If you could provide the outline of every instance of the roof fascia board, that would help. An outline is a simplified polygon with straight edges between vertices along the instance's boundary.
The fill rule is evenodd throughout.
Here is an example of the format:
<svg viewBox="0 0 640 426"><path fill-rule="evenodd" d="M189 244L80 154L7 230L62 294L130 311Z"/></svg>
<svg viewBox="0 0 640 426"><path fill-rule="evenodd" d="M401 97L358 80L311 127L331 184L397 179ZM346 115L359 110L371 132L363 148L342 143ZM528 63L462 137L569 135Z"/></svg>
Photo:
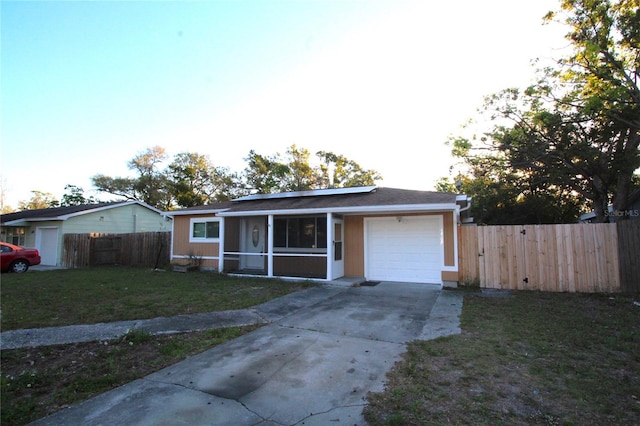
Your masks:
<svg viewBox="0 0 640 426"><path fill-rule="evenodd" d="M60 217L49 217L45 218L40 218L22 219L18 219L11 221L2 223L2 226L29 226L30 223L35 222L41 222L60 221L67 220Z"/></svg>
<svg viewBox="0 0 640 426"><path fill-rule="evenodd" d="M440 203L436 204L420 204L398 205L372 206L359 206L331 208L297 209L263 210L234 212L234 211L226 211L219 213L219 216L230 217L268 215L272 214L277 215L309 214L334 213L355 213L359 214L380 213L417 212L452 211L455 211L460 207L456 204L448 203Z"/></svg>
<svg viewBox="0 0 640 426"><path fill-rule="evenodd" d="M23 219L17 219L15 220L2 223L2 226L27 226L28 224L28 222Z"/></svg>
<svg viewBox="0 0 640 426"><path fill-rule="evenodd" d="M58 221L63 221L67 219L66 217L58 216L54 217L46 217L40 218L24 219L20 220L26 223L33 222L37 222Z"/></svg>

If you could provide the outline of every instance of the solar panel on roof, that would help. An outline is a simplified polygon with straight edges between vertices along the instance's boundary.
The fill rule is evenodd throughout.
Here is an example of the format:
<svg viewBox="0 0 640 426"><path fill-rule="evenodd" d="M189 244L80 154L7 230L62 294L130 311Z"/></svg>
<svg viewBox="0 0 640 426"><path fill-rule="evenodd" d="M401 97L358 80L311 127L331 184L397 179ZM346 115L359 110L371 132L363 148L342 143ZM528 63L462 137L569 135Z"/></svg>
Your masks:
<svg viewBox="0 0 640 426"><path fill-rule="evenodd" d="M235 199L234 201L249 201L271 199L291 198L300 197L310 197L332 195L366 193L372 192L378 187L374 186L368 186L364 187L354 187L342 188L324 189L304 191L297 191L269 194L253 194Z"/></svg>

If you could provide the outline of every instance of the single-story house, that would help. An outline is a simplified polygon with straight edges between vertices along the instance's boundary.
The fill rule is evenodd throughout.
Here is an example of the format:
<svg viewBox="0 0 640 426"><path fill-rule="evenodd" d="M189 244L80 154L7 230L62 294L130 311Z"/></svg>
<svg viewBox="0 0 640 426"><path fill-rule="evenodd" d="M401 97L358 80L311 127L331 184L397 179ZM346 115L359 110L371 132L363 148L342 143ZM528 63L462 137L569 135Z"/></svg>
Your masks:
<svg viewBox="0 0 640 426"><path fill-rule="evenodd" d="M470 199L467 195L366 186L362 187L251 195L230 201L164 213L173 218L171 257L173 263L184 263L196 258L202 268L223 272L273 277L321 279L329 281L344 277L360 278L371 281L378 280L443 284L458 281L458 249L457 226L468 219Z"/></svg>
<svg viewBox="0 0 640 426"><path fill-rule="evenodd" d="M41 209L27 210L0 215L0 237L2 241L22 246L37 248L40 252L42 260L41 264L53 266L60 265L63 254L63 234L99 233L110 234L145 232L167 232L171 231L170 218L164 216L163 212L151 206L139 201L123 201Z"/></svg>

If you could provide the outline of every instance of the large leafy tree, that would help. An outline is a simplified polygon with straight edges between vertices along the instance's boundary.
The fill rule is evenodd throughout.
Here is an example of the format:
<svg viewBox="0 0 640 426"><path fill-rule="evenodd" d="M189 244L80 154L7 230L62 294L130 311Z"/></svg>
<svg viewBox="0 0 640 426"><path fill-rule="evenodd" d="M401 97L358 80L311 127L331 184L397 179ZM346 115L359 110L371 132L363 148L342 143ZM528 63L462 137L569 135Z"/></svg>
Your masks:
<svg viewBox="0 0 640 426"><path fill-rule="evenodd" d="M304 148L299 148L294 144L287 149L285 158L288 172L284 180L284 185L280 190L289 191L298 191L314 189L317 186L316 181L317 176L313 168L310 163L310 159L311 155L310 151Z"/></svg>
<svg viewBox="0 0 640 426"><path fill-rule="evenodd" d="M50 193L41 191L33 190L35 191L31 191L32 196L28 201L19 201L19 210L30 210L50 208L55 207L59 207L60 205L59 201Z"/></svg>
<svg viewBox="0 0 640 426"><path fill-rule="evenodd" d="M277 154L270 156L261 155L252 150L246 159L247 167L244 172L245 185L248 190L259 193L266 193L362 186L375 184L376 180L381 179L380 174L374 170L363 169L358 163L341 155L325 151L316 152L317 164L312 164L310 151L291 144L284 156Z"/></svg>
<svg viewBox="0 0 640 426"><path fill-rule="evenodd" d="M168 159L168 155L163 147L158 146L154 146L140 153L128 162L128 168L138 173L138 177L133 182L133 189L138 198L150 205L155 206L161 209L170 209L174 200L173 194L170 191L170 183L166 171L159 167Z"/></svg>
<svg viewBox="0 0 640 426"><path fill-rule="evenodd" d="M539 201L539 207L561 206L564 200L573 199L578 201L566 203L564 207L578 206L586 201L595 212L598 221L607 221L607 206L612 203L615 210L628 209L628 199L640 162L640 91L638 87L640 72L640 0L605 1L601 0L562 0L560 11L547 14L546 20L560 20L569 27L570 51L553 66L539 70L538 81L526 90L508 89L485 99L484 111L493 122L493 127L478 139L455 138L452 142L454 155L464 160L470 180L481 182L487 168L502 168L507 178L501 177L508 190L502 192L503 199L513 203ZM498 180L495 176L487 182L487 186L495 186Z"/></svg>
<svg viewBox="0 0 640 426"><path fill-rule="evenodd" d="M100 191L132 200L139 200L163 210L170 210L176 207L191 207L235 198L251 193L259 193L266 194L276 192L367 185L371 185L380 177L376 171L363 169L355 162L333 153L320 152L315 155L321 160L321 165L311 165L311 153L306 149L292 145L287 150L284 156L277 154L269 156L258 154L252 149L246 159L247 165L242 175L232 172L228 168L213 166L208 156L193 152L183 152L176 154L166 167L162 168L168 157L163 147L152 147L138 154L126 164L136 174L132 177L117 177L98 175L92 177L93 184ZM77 187L70 187L69 201L76 200L83 193L77 193ZM328 170L332 170L333 178L329 179Z"/></svg>
<svg viewBox="0 0 640 426"><path fill-rule="evenodd" d="M567 37L573 45L573 52L559 62L561 69L557 72L549 72L551 78L541 81L539 93L541 99L550 99L557 106L547 114L540 114L540 121L556 139L562 138L563 142L557 146L573 155L557 156L556 165L560 161L569 166L573 176L568 179L568 187L578 192L591 201L596 215L601 222L606 220L607 204L613 204L613 209L621 211L628 209L629 197L634 179L634 174L640 167L640 81L640 0L597 1L593 0L564 0L561 6L565 15L548 14L547 20L560 16L571 27ZM558 96L550 88L549 81L567 82L561 87L568 87L564 96ZM558 125L558 118L564 118L564 126Z"/></svg>
<svg viewBox="0 0 640 426"><path fill-rule="evenodd" d="M173 161L168 167L168 172L173 194L178 205L182 207L190 207L207 204L216 201L228 200L237 194L238 184L236 175L221 167L215 167L206 155L190 152L185 152L175 155Z"/></svg>
<svg viewBox="0 0 640 426"><path fill-rule="evenodd" d="M85 196L83 188L79 187L75 185L67 184L64 188L66 192L64 193L60 202L61 207L67 206L84 205L84 204L99 203L100 201L92 196Z"/></svg>
<svg viewBox="0 0 640 426"><path fill-rule="evenodd" d="M164 148L155 146L139 153L127 163L128 168L136 173L136 177L113 177L99 174L92 177L92 183L98 190L130 200L138 200L160 209L170 209L174 203L173 195L170 191L170 183L166 172L159 167L166 161L168 157Z"/></svg>
<svg viewBox="0 0 640 426"><path fill-rule="evenodd" d="M98 190L131 200L138 200L163 210L170 210L176 207L191 207L229 199L245 193L236 174L229 172L226 168L214 166L206 155L190 152L183 152L176 154L168 165L164 166L169 158L164 148L156 146L147 149L137 155L127 163L129 169L135 172L135 177L114 177L103 175L92 176L92 182Z"/></svg>
<svg viewBox="0 0 640 426"><path fill-rule="evenodd" d="M345 157L345 156L325 151L320 151L315 155L320 159L319 174L320 174L319 183L321 187L330 188L367 186L374 185L376 181L382 179L381 175L377 171L369 169L364 169L356 162Z"/></svg>
<svg viewBox="0 0 640 426"><path fill-rule="evenodd" d="M575 222L582 210L580 200L556 187L543 185L530 179L526 179L507 165L506 159L496 156L484 155L471 158L470 165L467 165L467 173L456 175L454 182L447 178L442 179L436 183L436 190L446 192L460 192L472 196L471 214L477 224L542 224Z"/></svg>
<svg viewBox="0 0 640 426"><path fill-rule="evenodd" d="M288 166L282 162L278 155L267 156L257 153L252 149L245 159L247 166L244 171L244 176L245 186L249 192L254 192L264 194L279 192L281 188L285 187L285 179L289 172Z"/></svg>

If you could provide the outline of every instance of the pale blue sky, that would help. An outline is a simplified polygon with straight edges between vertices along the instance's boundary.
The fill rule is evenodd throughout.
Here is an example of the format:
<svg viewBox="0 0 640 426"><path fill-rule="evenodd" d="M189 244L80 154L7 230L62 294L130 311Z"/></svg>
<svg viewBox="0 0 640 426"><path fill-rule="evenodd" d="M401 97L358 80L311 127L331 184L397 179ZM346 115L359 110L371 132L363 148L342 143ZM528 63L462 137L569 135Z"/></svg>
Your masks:
<svg viewBox="0 0 640 426"><path fill-rule="evenodd" d="M294 144L312 151L326 150L341 154L383 174L382 186L429 190L452 162L443 143L481 106L483 96L507 87L526 85L534 75L529 60L553 55L551 48L565 45L561 29L541 25L541 18L548 10L557 8L558 1L501 0L441 2L422 0L356 0L168 1L41 1L1 1L1 173L6 193L5 203L14 206L30 197L30 190L49 192L60 199L67 183L83 187L88 195L108 196L91 192L90 177L98 173L116 176L128 175L127 161L149 146L165 146L170 156L186 151L208 154L215 165L241 172L250 149L269 156Z"/></svg>

